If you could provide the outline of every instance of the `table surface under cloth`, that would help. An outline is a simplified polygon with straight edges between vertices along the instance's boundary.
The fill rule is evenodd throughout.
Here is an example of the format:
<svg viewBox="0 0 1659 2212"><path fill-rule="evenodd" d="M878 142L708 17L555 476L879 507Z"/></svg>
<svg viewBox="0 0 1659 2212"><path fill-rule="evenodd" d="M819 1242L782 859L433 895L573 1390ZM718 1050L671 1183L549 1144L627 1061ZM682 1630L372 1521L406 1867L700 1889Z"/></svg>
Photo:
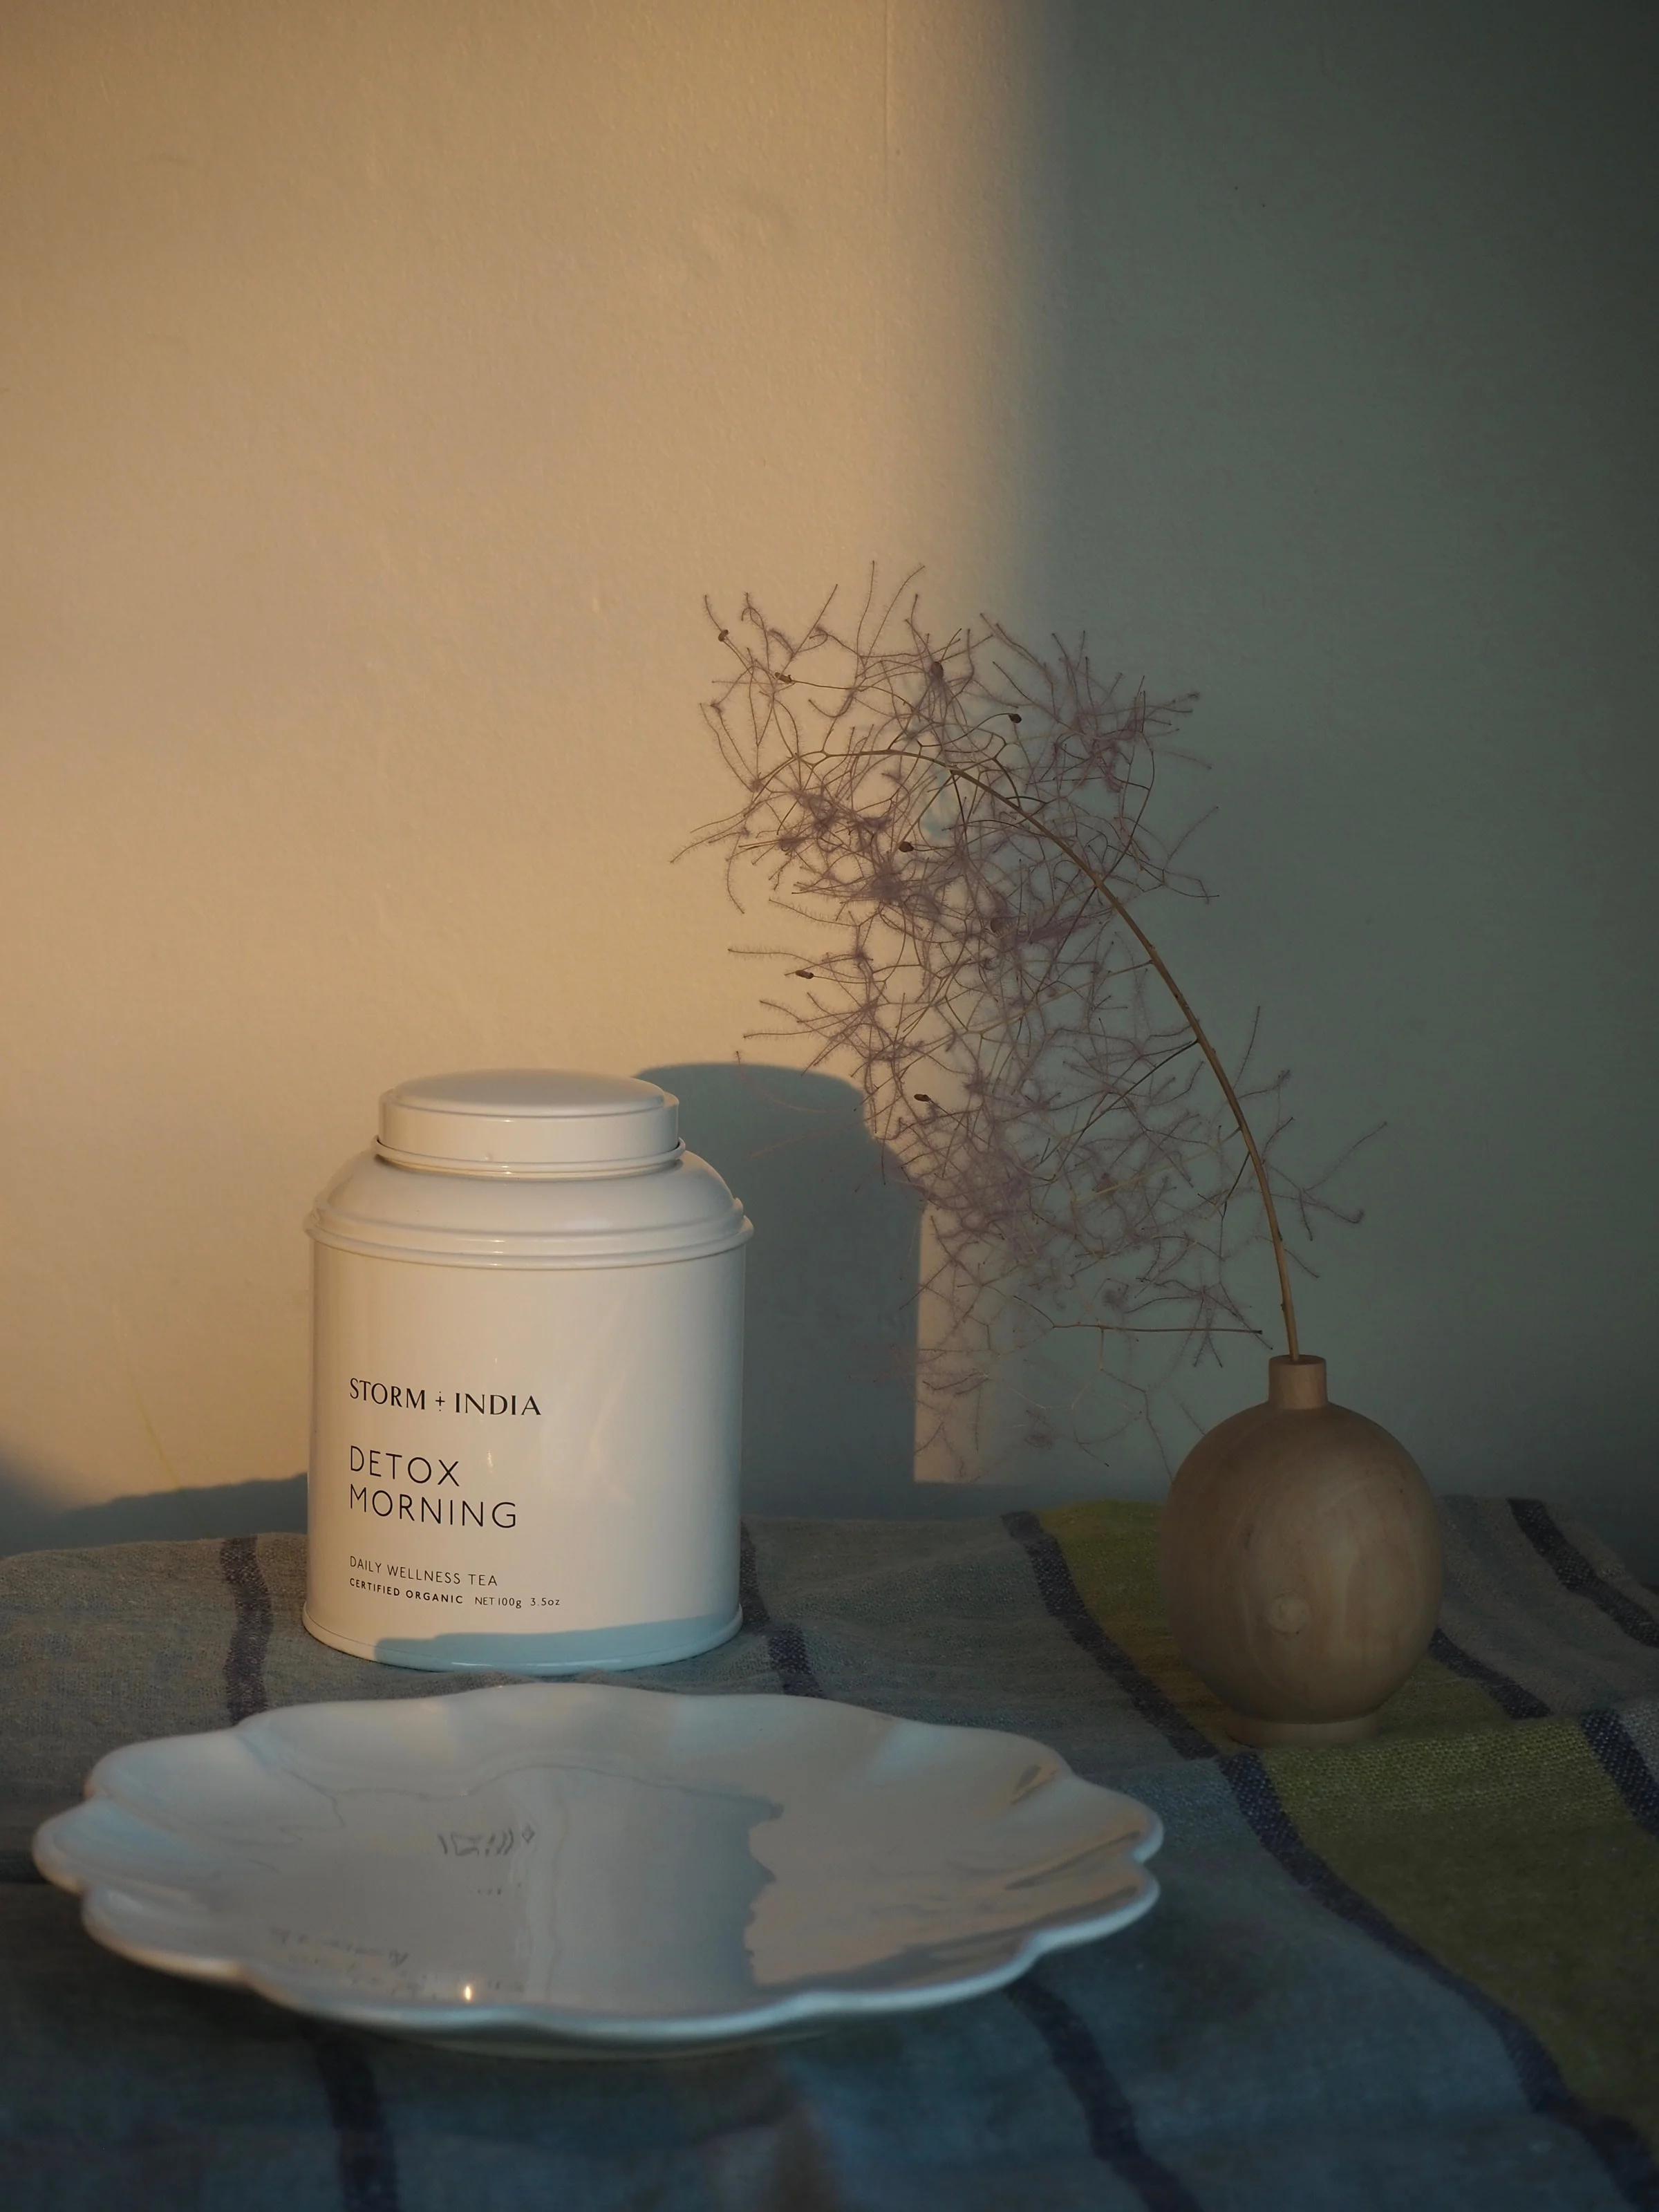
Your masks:
<svg viewBox="0 0 1659 2212"><path fill-rule="evenodd" d="M556 2063L465 2055L320 2026L240 1993L181 1982L108 1956L80 1931L76 1903L33 1876L27 1847L34 1821L75 1797L94 1759L124 1741L220 1726L272 1705L459 1690L478 1681L381 1668L319 1645L300 1626L304 1540L291 1534L41 1553L1 1560L0 2207L346 2207L346 2212L495 2212L495 2208L813 2212L1156 2207L1179 2212L1364 2207L1534 2212L1659 2203L1659 1604L1593 1539L1534 1504L1452 1500L1444 1506L1449 1591L1437 1644L1370 1744L1328 1751L1242 1752L1219 1735L1214 1705L1173 1653L1155 1595L1153 1508L1107 1504L955 1524L755 1522L744 1534L745 1628L719 1652L627 1679L701 1695L783 1688L937 1722L989 1723L1044 1740L1085 1776L1143 1796L1165 1820L1162 1902L1123 1935L1051 1958L1008 1990L913 2019L695 2061Z"/></svg>

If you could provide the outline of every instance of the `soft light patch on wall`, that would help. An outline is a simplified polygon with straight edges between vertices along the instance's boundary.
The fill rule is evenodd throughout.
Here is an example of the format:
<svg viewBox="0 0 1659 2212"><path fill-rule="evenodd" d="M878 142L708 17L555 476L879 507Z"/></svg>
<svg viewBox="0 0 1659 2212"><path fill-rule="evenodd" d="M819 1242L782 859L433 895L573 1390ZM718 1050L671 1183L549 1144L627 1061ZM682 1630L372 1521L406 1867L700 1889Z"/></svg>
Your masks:
<svg viewBox="0 0 1659 2212"><path fill-rule="evenodd" d="M981 589L1018 418L1020 349L984 337L1019 276L1026 30L999 6L639 0L392 0L268 9L159 4L13 9L0 131L7 444L4 964L0 1119L13 1163L0 1321L0 1542L55 1506L288 1478L304 1461L306 1270L299 1222L329 1164L367 1137L362 1101L422 1070L533 1060L617 1068L727 1061L756 1015L718 873L667 863L720 795L696 722L708 663L700 595L757 573L793 592L898 549Z"/></svg>

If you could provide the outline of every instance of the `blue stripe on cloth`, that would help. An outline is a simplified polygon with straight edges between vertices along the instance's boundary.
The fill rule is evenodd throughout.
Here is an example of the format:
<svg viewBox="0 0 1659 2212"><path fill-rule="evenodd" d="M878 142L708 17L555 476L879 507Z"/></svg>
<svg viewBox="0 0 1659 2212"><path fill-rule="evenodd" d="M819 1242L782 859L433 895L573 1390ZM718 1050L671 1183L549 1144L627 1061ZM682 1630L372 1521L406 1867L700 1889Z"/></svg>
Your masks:
<svg viewBox="0 0 1659 2212"><path fill-rule="evenodd" d="M1179 2179L1146 2151L1135 2130L1131 2106L1109 2069L1094 2035L1084 2019L1050 1990L1030 1978L1010 1986L1007 1995L1041 2034L1054 2065L1082 2110L1094 2154L1140 2194L1150 2212L1197 2212L1197 2202ZM1059 1542L1031 1511L1017 1510L1002 1516L1006 1532L1026 1553L1040 1597L1049 1613L1100 1669L1122 1690L1138 1713L1185 1758L1215 1762L1215 1747L1101 1626L1079 1590Z"/></svg>
<svg viewBox="0 0 1659 2212"><path fill-rule="evenodd" d="M1506 1498L1443 1500L1445 1589L1440 1620L1448 1635L1460 1646L1543 1699L1553 1715L1573 1715L1605 1707L1617 1709L1652 1686L1654 1655L1627 1638L1607 1618L1562 1587L1516 1522Z"/></svg>
<svg viewBox="0 0 1659 2212"><path fill-rule="evenodd" d="M1247 1822L1274 1858L1317 1901L1470 2005L1493 2027L1516 2071L1523 2095L1534 2112L1571 2127L1596 2155L1627 2202L1641 2212L1659 2212L1659 2173L1640 2136L1621 2118L1591 2112L1573 2097L1547 2049L1523 2023L1418 1944L1339 1876L1302 1838L1281 1805L1264 1764L1254 1752L1216 1759ZM1060 1547L1033 1514L1012 1513L1004 1516L1009 1533L1026 1547L1047 1608L1125 1691L1134 1705L1185 1755L1216 1759L1214 1748L1097 1623L1073 1581ZM1490 1690L1501 1681L1510 1705L1544 1707L1527 1692L1444 1639L1449 1664L1461 1661Z"/></svg>
<svg viewBox="0 0 1659 2212"><path fill-rule="evenodd" d="M263 1677L264 1660L272 1627L271 1600L257 1559L257 1540L252 1534L226 1537L220 1547L221 1571L235 1601L235 1619L227 1653L224 1670L227 1713L233 1724L264 1709L267 1702Z"/></svg>
<svg viewBox="0 0 1659 2212"><path fill-rule="evenodd" d="M1659 1620L1604 1578L1565 1535L1543 1504L1534 1499L1510 1500L1511 1516L1525 1536L1567 1591L1587 1599L1636 1642L1659 1650Z"/></svg>
<svg viewBox="0 0 1659 2212"><path fill-rule="evenodd" d="M1060 1544L1031 1511L1006 1513L1002 1521L1009 1534L1024 1547L1030 1562L1038 1592L1048 1611L1072 1638L1126 1694L1137 1711L1161 1733L1176 1751L1189 1759L1213 1759L1218 1755L1214 1745L1187 1717L1159 1686L1141 1672L1126 1651L1104 1630L1076 1587Z"/></svg>
<svg viewBox="0 0 1659 2212"><path fill-rule="evenodd" d="M1222 1758L1100 1626L1078 1591L1058 1543L1030 1512L1005 1515L1005 1527L1028 1550L1046 1607L1183 1754L1215 1759L1243 1815L1261 1843L1291 1877L1322 1905L1469 2005L1495 2030L1531 2109L1575 2130L1597 2157L1626 2201L1639 2212L1659 2212L1659 2171L1640 2135L1622 2118L1591 2111L1573 2096L1547 2048L1519 2019L1425 1949L1343 1880L1301 1837L1280 1802L1265 1765L1253 1751ZM1504 1681L1513 1701L1529 1700L1531 1694L1446 1641L1448 1650L1495 1681ZM1595 1571L1574 1551L1586 1575Z"/></svg>
<svg viewBox="0 0 1659 2212"><path fill-rule="evenodd" d="M1659 1785L1620 1717L1613 1712L1602 1711L1583 1715L1578 1724L1595 1757L1615 1786L1632 1817L1656 1838L1659 1838Z"/></svg>
<svg viewBox="0 0 1659 2212"><path fill-rule="evenodd" d="M1638 2132L1622 2118L1591 2111L1572 2094L1548 2050L1521 2020L1475 1984L1467 1981L1389 1920L1379 1909L1343 1880L1304 1839L1285 1811L1262 1760L1254 1752L1242 1752L1219 1762L1237 1803L1259 1839L1294 1881L1328 1910L1459 1996L1493 2029L1509 2056L1525 2099L1534 2112L1573 2129L1600 2160L1606 2172L1635 2212L1659 2212L1659 2170Z"/></svg>
<svg viewBox="0 0 1659 2212"><path fill-rule="evenodd" d="M1510 1717L1521 1719L1548 1717L1551 1709L1542 1699L1452 1640L1442 1629L1437 1626L1430 1648L1431 1655L1445 1667L1484 1687Z"/></svg>
<svg viewBox="0 0 1659 2212"><path fill-rule="evenodd" d="M343 2212L399 2212L395 2154L376 2080L359 2037L307 2019L303 2028L315 2060L333 2124Z"/></svg>
<svg viewBox="0 0 1659 2212"><path fill-rule="evenodd" d="M1009 1986L1005 1995L1036 2031L1082 2112L1093 2154L1139 2196L1150 2212L1202 2212L1199 2202L1176 2175L1146 2149L1140 2139L1129 2101L1106 2065L1097 2042L1081 2016L1031 1973Z"/></svg>
<svg viewBox="0 0 1659 2212"><path fill-rule="evenodd" d="M398 2212L395 2155L373 2069L358 2037L304 2016L300 2029L311 2049L334 2129L343 2212ZM235 1615L225 1662L226 1705L232 1724L268 1709L264 1668L272 1625L272 1600L258 1562L255 1536L226 1538L220 1547L220 1569L234 1600Z"/></svg>
<svg viewBox="0 0 1659 2212"><path fill-rule="evenodd" d="M740 1525L739 1588L743 1628L765 1635L769 1661L783 1692L793 1695L822 1697L823 1693L812 1670L801 1630L793 1624L775 1622L760 1589L753 1538L746 1522Z"/></svg>

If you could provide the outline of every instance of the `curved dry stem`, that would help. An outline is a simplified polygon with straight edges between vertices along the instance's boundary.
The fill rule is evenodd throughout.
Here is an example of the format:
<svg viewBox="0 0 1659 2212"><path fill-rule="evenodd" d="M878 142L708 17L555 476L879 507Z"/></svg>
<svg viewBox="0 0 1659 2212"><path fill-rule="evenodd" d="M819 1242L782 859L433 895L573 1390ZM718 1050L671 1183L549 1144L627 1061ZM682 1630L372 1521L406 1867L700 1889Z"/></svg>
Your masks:
<svg viewBox="0 0 1659 2212"><path fill-rule="evenodd" d="M1287 1253L1267 1166L1237 1087L1202 1022L1152 939L1107 880L1069 841L1019 801L1016 791L979 781L966 769L954 769L950 772L1009 810L1073 863L1135 939L1170 994L1217 1081L1248 1155L1263 1210L1274 1259L1289 1358L1299 1358L1299 1340Z"/></svg>
<svg viewBox="0 0 1659 2212"><path fill-rule="evenodd" d="M1208 899L1185 858L1192 823L1164 839L1153 826L1160 767L1191 699L1156 702L1097 670L1084 640L1038 654L985 618L936 643L922 623L913 578L884 597L872 574L848 624L836 625L833 593L799 634L771 624L751 598L729 626L709 609L727 668L703 715L738 795L732 811L690 842L721 852L731 896L758 879L767 908L793 920L801 937L769 948L788 986L766 1009L811 1046L810 1063L851 1072L886 1160L926 1200L938 1255L925 1287L946 1303L950 1340L918 1354L918 1387L941 1419L970 1410L1000 1358L1060 1332L1088 1331L1124 1350L1114 1382L1130 1424L1146 1420L1161 1376L1133 1369L1143 1339L1164 1346L1168 1363L1218 1356L1220 1336L1255 1330L1233 1285L1239 1261L1259 1241L1271 1247L1289 1350L1299 1349L1285 1222L1345 1218L1323 1194L1326 1176L1291 1177L1279 1163L1284 1079L1253 1073L1255 1036L1237 1060L1224 1056L1142 917L1153 894ZM1032 1433L1058 1429L1053 1408L1028 1407ZM1248 1181L1260 1205L1236 1203Z"/></svg>

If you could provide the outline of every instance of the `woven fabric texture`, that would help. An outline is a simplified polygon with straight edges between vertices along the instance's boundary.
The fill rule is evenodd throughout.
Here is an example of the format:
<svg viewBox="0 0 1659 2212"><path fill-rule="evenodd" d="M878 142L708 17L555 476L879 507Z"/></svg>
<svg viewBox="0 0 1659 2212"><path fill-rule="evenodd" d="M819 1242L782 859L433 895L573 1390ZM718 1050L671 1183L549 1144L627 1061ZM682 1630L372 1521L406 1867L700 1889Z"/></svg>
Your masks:
<svg viewBox="0 0 1659 2212"><path fill-rule="evenodd" d="M1530 1501L1446 1500L1447 1598L1435 1645L1370 1743L1336 1751L1239 1751L1171 1645L1156 1596L1153 1508L1109 1503L960 1523L755 1522L744 1533L743 1633L716 1653L626 1679L700 1695L767 1689L1024 1732L1157 1807L1167 1826L1158 1907L1126 1934L1052 1959L1003 1992L912 2020L695 2061L556 2064L469 2056L327 2028L238 1994L173 1980L112 1958L82 1933L74 1901L40 1882L27 1855L34 1823L75 1796L94 1759L125 1741L218 1727L284 1703L457 1692L478 1682L380 1668L316 1644L300 1626L304 1540L287 1535L40 1553L0 1561L0 2203L11 2212L120 2205L411 2212L572 2207L572 2212L1284 2212L1284 2208L1526 2212L1659 2206L1659 1606L1593 1538Z"/></svg>

